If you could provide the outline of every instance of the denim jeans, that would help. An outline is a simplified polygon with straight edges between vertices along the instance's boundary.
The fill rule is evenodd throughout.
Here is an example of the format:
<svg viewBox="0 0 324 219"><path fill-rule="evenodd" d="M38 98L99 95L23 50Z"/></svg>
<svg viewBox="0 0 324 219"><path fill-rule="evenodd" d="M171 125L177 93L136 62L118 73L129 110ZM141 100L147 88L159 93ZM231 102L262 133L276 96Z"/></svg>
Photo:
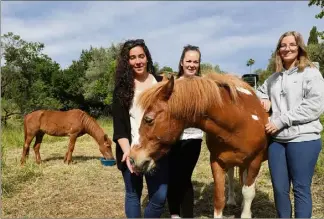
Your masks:
<svg viewBox="0 0 324 219"><path fill-rule="evenodd" d="M146 218L159 218L163 212L166 200L167 195L168 183L168 160L167 156L163 156L157 163L157 169L152 174L140 175L131 174L128 168L122 172L124 180L126 193L125 196L125 212L127 218L141 218L141 198L143 186L143 181L144 175L147 185L148 192L149 198L149 204L145 207L144 216Z"/></svg>
<svg viewBox="0 0 324 219"><path fill-rule="evenodd" d="M295 218L310 218L312 215L312 204L311 185L315 167L321 148L321 139L318 140L299 142L282 143L276 142L272 142L269 147L268 154L268 160L272 183L274 192L274 196L277 213L279 218L292 218L292 209L289 195L290 189L290 184L292 181L295 205Z"/></svg>

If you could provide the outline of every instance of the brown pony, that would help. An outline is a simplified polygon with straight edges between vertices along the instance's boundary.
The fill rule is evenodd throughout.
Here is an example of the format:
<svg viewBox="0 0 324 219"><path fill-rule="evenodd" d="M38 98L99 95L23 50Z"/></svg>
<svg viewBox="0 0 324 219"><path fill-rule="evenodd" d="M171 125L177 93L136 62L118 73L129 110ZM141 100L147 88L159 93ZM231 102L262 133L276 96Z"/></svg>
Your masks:
<svg viewBox="0 0 324 219"><path fill-rule="evenodd" d="M39 150L44 134L47 134L53 136L69 136L70 138L68 149L65 156L64 161L70 164L72 160L72 155L77 138L85 134L88 134L94 138L99 145L99 150L106 159L114 159L111 146L112 142L93 118L83 111L78 109L74 109L67 111L58 111L40 110L27 114L24 118L24 131L25 139L21 161L22 166L25 162L26 158L29 154L29 147L32 140L36 136L34 147L34 151L36 156L36 163L40 164L41 160Z"/></svg>
<svg viewBox="0 0 324 219"><path fill-rule="evenodd" d="M200 77L174 80L173 76L167 81L161 82L142 93L138 103L142 108L144 112L139 131L139 143L133 146L130 153L130 161L136 171L143 172L151 172L156 165L156 161L169 151L171 146L180 136L183 130L188 127L197 127L206 132L206 141L210 154L210 161L214 182L214 218L222 217L225 201L225 173L229 170L229 189L230 195L228 203L234 203L233 190L233 168L236 166L240 167L240 178L243 185L242 192L244 198L241 217L248 218L252 217L251 204L255 196L255 180L259 172L261 164L266 158L268 139L264 127L268 120L268 117L253 89L246 83L236 76L216 74L215 73Z"/></svg>

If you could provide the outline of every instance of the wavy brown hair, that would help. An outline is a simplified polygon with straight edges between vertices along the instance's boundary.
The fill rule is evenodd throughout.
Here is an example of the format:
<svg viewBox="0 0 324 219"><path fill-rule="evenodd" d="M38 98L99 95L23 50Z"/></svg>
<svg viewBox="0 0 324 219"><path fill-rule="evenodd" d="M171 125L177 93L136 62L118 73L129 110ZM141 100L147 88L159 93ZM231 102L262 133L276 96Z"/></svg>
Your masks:
<svg viewBox="0 0 324 219"><path fill-rule="evenodd" d="M295 31L288 31L283 34L279 39L276 48L275 62L276 64L276 72L281 72L285 69L284 68L283 62L280 56L280 51L279 53L281 42L285 36L294 36L296 42L298 47L298 52L297 61L294 65L298 67L299 72L304 70L307 66L314 67L315 67L313 63L310 60L308 56L307 50L302 36L299 32Z"/></svg>
<svg viewBox="0 0 324 219"><path fill-rule="evenodd" d="M115 76L115 87L113 97L113 101L117 101L121 103L123 107L129 110L132 104L133 99L134 95L134 89L135 85L134 80L134 73L132 68L129 64L129 53L131 49L137 46L142 47L147 58L147 71L151 74L155 75L155 71L152 58L150 53L143 39L138 39L134 40L128 40L122 45L121 50L119 56L117 60L117 64Z"/></svg>
<svg viewBox="0 0 324 219"><path fill-rule="evenodd" d="M179 72L177 76L177 78L181 77L184 73L183 68L181 64L183 62L186 52L191 51L195 51L199 53L199 65L198 70L196 75L199 76L201 75L200 69L201 57L201 53L199 49L199 47L191 45L188 45L184 47L181 55L178 67L178 72Z"/></svg>

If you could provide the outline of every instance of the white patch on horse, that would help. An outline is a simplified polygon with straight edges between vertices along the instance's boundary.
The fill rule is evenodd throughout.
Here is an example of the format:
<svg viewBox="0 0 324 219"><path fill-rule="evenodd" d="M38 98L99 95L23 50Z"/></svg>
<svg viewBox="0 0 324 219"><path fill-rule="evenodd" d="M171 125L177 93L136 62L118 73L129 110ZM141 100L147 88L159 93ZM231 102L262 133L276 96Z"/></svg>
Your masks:
<svg viewBox="0 0 324 219"><path fill-rule="evenodd" d="M248 90L248 89L240 87L236 87L236 89L240 92L244 93L248 95L252 95L251 91Z"/></svg>
<svg viewBox="0 0 324 219"><path fill-rule="evenodd" d="M252 185L248 186L244 185L242 188L243 199L243 209L241 214L241 218L250 218L252 217L251 206L253 200L255 196L255 181Z"/></svg>
<svg viewBox="0 0 324 219"><path fill-rule="evenodd" d="M217 214L216 210L214 210L214 218L222 218L223 216L223 212L222 211Z"/></svg>
<svg viewBox="0 0 324 219"><path fill-rule="evenodd" d="M255 120L259 120L258 116L254 115L252 115L252 118Z"/></svg>

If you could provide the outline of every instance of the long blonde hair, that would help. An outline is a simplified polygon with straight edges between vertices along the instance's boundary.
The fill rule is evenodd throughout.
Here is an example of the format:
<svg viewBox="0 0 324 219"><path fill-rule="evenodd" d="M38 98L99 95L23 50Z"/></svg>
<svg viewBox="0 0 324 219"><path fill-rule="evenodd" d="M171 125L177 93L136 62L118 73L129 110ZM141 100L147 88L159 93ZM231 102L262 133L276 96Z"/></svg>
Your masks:
<svg viewBox="0 0 324 219"><path fill-rule="evenodd" d="M285 36L294 36L296 42L298 47L298 52L297 61L294 65L298 67L298 70L299 72L304 70L307 66L314 67L315 67L313 63L310 60L308 56L307 50L302 36L299 32L295 31L290 31L286 32L279 38L276 49L275 61L276 65L276 72L282 72L284 68L283 66L283 62L280 56L279 50L280 48L281 42Z"/></svg>

